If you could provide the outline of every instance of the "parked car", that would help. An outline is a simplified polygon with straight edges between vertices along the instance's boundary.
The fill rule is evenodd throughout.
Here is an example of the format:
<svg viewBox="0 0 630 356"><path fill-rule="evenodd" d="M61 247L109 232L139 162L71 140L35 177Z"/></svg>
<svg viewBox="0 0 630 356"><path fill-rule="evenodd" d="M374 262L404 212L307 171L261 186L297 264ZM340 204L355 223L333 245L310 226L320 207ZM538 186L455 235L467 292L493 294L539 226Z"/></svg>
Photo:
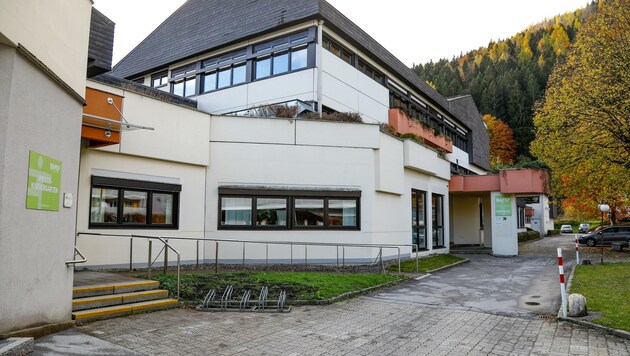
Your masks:
<svg viewBox="0 0 630 356"><path fill-rule="evenodd" d="M588 223L581 223L579 226L578 232L580 233L584 233L588 232L589 227L590 229L590 224Z"/></svg>
<svg viewBox="0 0 630 356"><path fill-rule="evenodd" d="M584 244L590 247L600 245L600 241L604 245L610 245L614 242L617 242L627 246L630 244L630 226L611 226L602 228L600 232L596 233L593 233L581 236L578 240L580 244Z"/></svg>
<svg viewBox="0 0 630 356"><path fill-rule="evenodd" d="M573 233L573 231L571 225L562 225L560 231L562 233Z"/></svg>

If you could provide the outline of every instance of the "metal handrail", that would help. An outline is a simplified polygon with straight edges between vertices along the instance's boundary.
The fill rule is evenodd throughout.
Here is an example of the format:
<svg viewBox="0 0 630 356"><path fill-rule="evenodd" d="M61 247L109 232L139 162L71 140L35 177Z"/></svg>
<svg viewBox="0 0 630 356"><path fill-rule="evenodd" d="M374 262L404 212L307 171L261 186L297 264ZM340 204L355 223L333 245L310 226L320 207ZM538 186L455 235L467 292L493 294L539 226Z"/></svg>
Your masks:
<svg viewBox="0 0 630 356"><path fill-rule="evenodd" d="M81 259L79 260L74 259L76 260L65 261L65 264L68 265L87 262L87 259L80 251L75 245L74 250L74 256L78 255L81 256Z"/></svg>
<svg viewBox="0 0 630 356"><path fill-rule="evenodd" d="M215 242L216 246L215 261L215 271L218 270L218 254L219 242L238 243L242 243L243 246L242 259L243 266L245 263L245 245L249 243L266 245L266 260L268 264L268 245L297 245L303 245L305 248L305 264L308 264L308 257L307 246L323 246L336 247L337 255L337 265L339 265L339 247L343 248L342 262L345 267L345 247L379 248L382 257L382 249L396 249L398 256L398 273L401 273L401 247L416 247L416 272L420 271L418 262L419 252L419 245L411 244L384 244L364 243L360 244L352 243L309 242L295 241L279 241L222 239L199 237L160 236L129 234L121 234L85 232L78 232L77 235L103 236L123 237L130 238L130 260L129 265L132 269L133 238L142 238L150 240L155 239L159 240L167 247L177 254L177 295L179 300L180 278L180 253L170 245L168 244L167 240L184 240L197 242L197 265L199 260L198 253L199 241ZM151 258L151 243L149 247L148 272L149 274L152 263ZM293 248L291 248L291 261L293 261Z"/></svg>

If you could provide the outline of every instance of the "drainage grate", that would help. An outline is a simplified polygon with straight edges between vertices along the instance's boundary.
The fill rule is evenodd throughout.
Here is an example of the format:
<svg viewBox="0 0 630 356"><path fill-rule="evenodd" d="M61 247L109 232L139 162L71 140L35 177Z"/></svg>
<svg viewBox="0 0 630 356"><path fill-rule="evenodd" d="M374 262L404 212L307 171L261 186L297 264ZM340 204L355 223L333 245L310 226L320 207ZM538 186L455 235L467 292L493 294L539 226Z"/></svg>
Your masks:
<svg viewBox="0 0 630 356"><path fill-rule="evenodd" d="M539 305L541 304L537 302L525 302L525 304L534 306Z"/></svg>
<svg viewBox="0 0 630 356"><path fill-rule="evenodd" d="M548 314L546 315L538 315L538 319L544 319L548 320L552 319L556 319L556 316L552 314Z"/></svg>

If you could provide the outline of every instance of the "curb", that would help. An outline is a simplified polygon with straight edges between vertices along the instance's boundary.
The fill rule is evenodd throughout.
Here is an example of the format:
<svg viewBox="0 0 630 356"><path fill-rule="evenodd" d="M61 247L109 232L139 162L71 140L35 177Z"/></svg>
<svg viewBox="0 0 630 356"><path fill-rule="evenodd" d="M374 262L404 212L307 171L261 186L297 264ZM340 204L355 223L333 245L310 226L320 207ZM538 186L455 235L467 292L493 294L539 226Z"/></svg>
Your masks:
<svg viewBox="0 0 630 356"><path fill-rule="evenodd" d="M429 270L425 273L433 273L438 271L445 270L450 268L455 267L461 264L468 263L470 262L470 259L464 259L464 260L453 263L452 264L437 268L432 270Z"/></svg>
<svg viewBox="0 0 630 356"><path fill-rule="evenodd" d="M624 330L618 329L614 329L601 325L593 323L588 321L580 320L570 317L565 318L561 316L562 314L562 309L558 310L557 320L564 321L583 326L592 329L600 331L623 338L630 340L630 333ZM578 264L574 264L567 282L567 295L569 295L570 288L572 281L577 265Z"/></svg>
<svg viewBox="0 0 630 356"><path fill-rule="evenodd" d="M395 281L393 281L370 287L354 291L347 292L332 298L314 301L300 300L287 300L286 304L299 305L326 305L334 303L342 300L349 299L356 296L366 294L375 290L384 288L396 285L407 281L406 278Z"/></svg>

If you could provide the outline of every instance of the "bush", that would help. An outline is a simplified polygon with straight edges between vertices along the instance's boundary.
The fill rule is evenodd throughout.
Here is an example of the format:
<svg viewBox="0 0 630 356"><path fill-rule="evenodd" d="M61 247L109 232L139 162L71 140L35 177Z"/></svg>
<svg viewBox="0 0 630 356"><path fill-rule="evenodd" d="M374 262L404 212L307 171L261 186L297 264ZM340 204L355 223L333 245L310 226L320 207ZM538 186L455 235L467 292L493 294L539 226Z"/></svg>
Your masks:
<svg viewBox="0 0 630 356"><path fill-rule="evenodd" d="M323 113L321 119L322 120L332 121L349 122L353 122L362 123L363 121L360 114L353 112L336 112L334 113ZM300 116L305 119L316 120L320 119L319 113L315 112L310 112Z"/></svg>
<svg viewBox="0 0 630 356"><path fill-rule="evenodd" d="M547 235L548 236L560 235L560 230L558 229L554 229L552 230L548 230Z"/></svg>
<svg viewBox="0 0 630 356"><path fill-rule="evenodd" d="M416 142L421 142L421 138L416 135L412 133L403 133L405 134L401 134L400 137L402 139L410 139Z"/></svg>
<svg viewBox="0 0 630 356"><path fill-rule="evenodd" d="M540 233L537 231L527 231L525 232L519 232L517 235L519 244L520 243L535 240L540 238Z"/></svg>

